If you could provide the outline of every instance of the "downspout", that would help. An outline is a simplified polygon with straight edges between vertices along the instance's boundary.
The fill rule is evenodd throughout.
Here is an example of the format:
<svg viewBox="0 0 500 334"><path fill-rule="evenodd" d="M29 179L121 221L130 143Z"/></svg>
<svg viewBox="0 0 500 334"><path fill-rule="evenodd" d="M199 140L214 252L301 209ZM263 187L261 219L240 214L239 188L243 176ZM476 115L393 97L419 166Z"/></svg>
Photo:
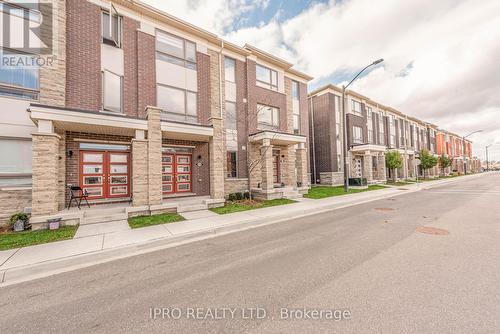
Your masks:
<svg viewBox="0 0 500 334"><path fill-rule="evenodd" d="M311 130L312 128L312 144L313 164L313 182L316 186L317 182L316 160L315 147L315 138L314 119L314 115L313 100L313 96L310 97L311 117L311 121L312 125Z"/></svg>

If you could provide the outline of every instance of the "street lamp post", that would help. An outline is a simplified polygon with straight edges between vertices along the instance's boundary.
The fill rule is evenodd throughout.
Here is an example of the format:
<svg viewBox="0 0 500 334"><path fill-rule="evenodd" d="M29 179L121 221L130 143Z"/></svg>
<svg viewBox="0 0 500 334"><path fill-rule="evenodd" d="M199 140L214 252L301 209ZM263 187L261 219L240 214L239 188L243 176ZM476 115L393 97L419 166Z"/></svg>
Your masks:
<svg viewBox="0 0 500 334"><path fill-rule="evenodd" d="M482 132L484 130L477 130L470 133L462 138L463 150L463 156L464 162L463 160L464 171L465 176L467 173L466 153L465 146L465 139L470 136L476 133Z"/></svg>
<svg viewBox="0 0 500 334"><path fill-rule="evenodd" d="M348 193L349 187L348 167L347 152L347 122L345 108L345 93L347 88L368 68L383 62L383 59L379 59L363 68L347 85L342 85L342 108L343 130L343 154L344 176L344 191Z"/></svg>
<svg viewBox="0 0 500 334"><path fill-rule="evenodd" d="M489 171L489 161L488 152L488 148L494 145L500 144L500 142L495 142L497 143L493 143L485 146L486 152L486 171Z"/></svg>

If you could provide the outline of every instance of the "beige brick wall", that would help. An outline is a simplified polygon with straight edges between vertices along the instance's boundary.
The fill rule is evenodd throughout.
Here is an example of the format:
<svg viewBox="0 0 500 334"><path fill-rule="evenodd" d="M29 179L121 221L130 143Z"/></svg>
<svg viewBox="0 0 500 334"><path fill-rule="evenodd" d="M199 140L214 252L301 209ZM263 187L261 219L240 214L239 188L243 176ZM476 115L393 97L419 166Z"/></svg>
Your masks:
<svg viewBox="0 0 500 334"><path fill-rule="evenodd" d="M160 109L153 107L147 107L148 133L148 173L149 177L148 182L148 197L149 205L158 205L162 203L162 162L161 164L162 155L161 151L162 145L162 137L160 117Z"/></svg>
<svg viewBox="0 0 500 334"><path fill-rule="evenodd" d="M286 187L287 186L297 187L296 164L296 157L295 150L294 146L289 146L287 147L282 147L280 151L280 155L285 157L283 158L280 157L281 163L281 172L282 178L281 182L285 183Z"/></svg>
<svg viewBox="0 0 500 334"><path fill-rule="evenodd" d="M248 190L248 179L230 179L230 178L225 180L225 196L227 197L229 194L239 192L244 192Z"/></svg>
<svg viewBox="0 0 500 334"><path fill-rule="evenodd" d="M342 185L344 182L344 177L343 172L321 172L320 175L320 184L329 185Z"/></svg>
<svg viewBox="0 0 500 334"><path fill-rule="evenodd" d="M260 143L250 143L248 148L249 152L249 158L250 156L249 162L251 170L250 171L250 180L251 188L257 188L258 184L262 182L261 169L261 160L260 147Z"/></svg>
<svg viewBox="0 0 500 334"><path fill-rule="evenodd" d="M58 209L60 210L64 209L65 205L66 189L66 134L63 132L58 133L61 139L59 140L58 153L59 154L58 161L58 174L57 178L58 186Z"/></svg>
<svg viewBox="0 0 500 334"><path fill-rule="evenodd" d="M305 148L299 147L296 151L296 157L297 177L297 181L301 183L302 183L302 187L308 186L310 182L309 181L308 171L307 156L307 151Z"/></svg>
<svg viewBox="0 0 500 334"><path fill-rule="evenodd" d="M286 117L287 123L286 128L286 132L291 133L293 133L293 107L292 86L292 81L289 77L285 77L284 81L284 85L286 97L286 112L287 116Z"/></svg>
<svg viewBox="0 0 500 334"><path fill-rule="evenodd" d="M223 198L225 193L224 186L224 177L225 173L224 168L225 153L224 148L222 121L220 118L211 118L210 120L212 123L214 132L213 136L210 140L209 144L210 170L210 193L212 198Z"/></svg>
<svg viewBox="0 0 500 334"><path fill-rule="evenodd" d="M143 206L148 205L148 198L149 194L148 189L148 140L134 139L132 141L132 194L133 206Z"/></svg>
<svg viewBox="0 0 500 334"><path fill-rule="evenodd" d="M32 136L32 177L33 181L32 196L32 216L52 215L58 212L58 197L59 189L58 189L59 145L60 136L56 134L46 134L34 133Z"/></svg>
<svg viewBox="0 0 500 334"><path fill-rule="evenodd" d="M20 212L24 212L26 207L27 208L31 207L31 203L32 191L30 187L26 189L18 190L0 190L0 226L8 224L11 215Z"/></svg>
<svg viewBox="0 0 500 334"><path fill-rule="evenodd" d="M40 103L45 104L59 106L65 106L66 72L66 0L54 0L50 1L44 0L43 2L48 2L52 3L52 13L42 13L44 19L51 18L53 22L53 54L56 58L51 66L42 66L40 69ZM45 9L42 5L40 10L45 11ZM42 31L42 35L48 32Z"/></svg>
<svg viewBox="0 0 500 334"><path fill-rule="evenodd" d="M261 148L262 159L261 160L261 173L262 181L261 188L264 190L269 190L273 189L274 185L273 180L273 147L270 143L270 139L264 139Z"/></svg>

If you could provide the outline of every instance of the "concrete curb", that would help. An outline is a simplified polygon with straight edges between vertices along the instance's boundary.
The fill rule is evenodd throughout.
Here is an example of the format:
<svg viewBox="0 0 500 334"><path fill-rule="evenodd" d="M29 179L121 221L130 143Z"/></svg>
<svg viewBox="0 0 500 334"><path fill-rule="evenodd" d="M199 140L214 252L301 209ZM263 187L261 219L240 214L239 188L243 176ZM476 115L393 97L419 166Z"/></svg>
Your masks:
<svg viewBox="0 0 500 334"><path fill-rule="evenodd" d="M32 280L109 262L133 256L149 253L215 237L287 221L293 219L302 218L379 200L403 195L426 189L430 189L444 184L453 183L481 176L485 174L475 174L469 176L433 181L420 187L411 184L412 189L407 189L403 187L391 188L368 198L350 202L331 204L319 209L315 208L303 210L301 214L291 217L284 215L271 218L262 218L250 221L245 221L235 224L230 223L216 227L212 227L176 236L165 237L110 249L86 253L25 266L11 268L0 271L0 288Z"/></svg>

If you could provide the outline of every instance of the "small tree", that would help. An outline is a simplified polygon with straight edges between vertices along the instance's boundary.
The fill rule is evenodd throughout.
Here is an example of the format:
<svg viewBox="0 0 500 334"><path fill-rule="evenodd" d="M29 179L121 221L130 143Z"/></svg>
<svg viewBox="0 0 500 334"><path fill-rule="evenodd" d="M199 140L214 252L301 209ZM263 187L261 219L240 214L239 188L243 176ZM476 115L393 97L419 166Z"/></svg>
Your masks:
<svg viewBox="0 0 500 334"><path fill-rule="evenodd" d="M402 167L403 163L403 160L401 154L397 151L390 151L385 154L386 167L393 171L393 180L396 181L395 170Z"/></svg>
<svg viewBox="0 0 500 334"><path fill-rule="evenodd" d="M442 171L443 177L445 174L445 170L446 168L451 166L452 164L452 160L444 155L443 153L439 158L439 165Z"/></svg>
<svg viewBox="0 0 500 334"><path fill-rule="evenodd" d="M427 170L436 166L438 162L438 158L432 155L428 150L424 149L420 151L420 153L421 167L423 171L424 175L424 178L426 178L426 170Z"/></svg>

